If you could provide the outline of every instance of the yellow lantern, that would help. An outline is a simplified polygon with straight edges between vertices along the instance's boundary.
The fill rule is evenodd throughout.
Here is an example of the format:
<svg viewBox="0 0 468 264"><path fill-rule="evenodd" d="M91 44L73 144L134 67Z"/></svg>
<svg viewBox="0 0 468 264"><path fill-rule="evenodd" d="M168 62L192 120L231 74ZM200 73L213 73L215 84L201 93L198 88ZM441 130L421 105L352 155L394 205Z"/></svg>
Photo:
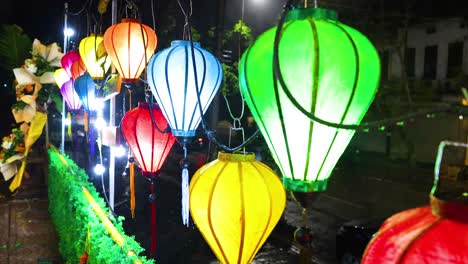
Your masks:
<svg viewBox="0 0 468 264"><path fill-rule="evenodd" d="M58 68L54 73L54 78L57 85L59 89L61 88L64 83L70 80L70 78L68 74L66 72L64 68Z"/></svg>
<svg viewBox="0 0 468 264"><path fill-rule="evenodd" d="M267 166L255 160L255 154L238 154L218 153L218 159L205 165L196 172L190 184L190 210L195 223L221 263L250 263L275 226L284 211L286 200L285 192L280 178Z"/></svg>
<svg viewBox="0 0 468 264"><path fill-rule="evenodd" d="M79 45L79 53L81 58L85 65L88 72L93 79L99 79L103 78L105 74L109 69L111 64L111 60L107 55L104 47L103 40L103 35L92 34L88 37L82 39Z"/></svg>

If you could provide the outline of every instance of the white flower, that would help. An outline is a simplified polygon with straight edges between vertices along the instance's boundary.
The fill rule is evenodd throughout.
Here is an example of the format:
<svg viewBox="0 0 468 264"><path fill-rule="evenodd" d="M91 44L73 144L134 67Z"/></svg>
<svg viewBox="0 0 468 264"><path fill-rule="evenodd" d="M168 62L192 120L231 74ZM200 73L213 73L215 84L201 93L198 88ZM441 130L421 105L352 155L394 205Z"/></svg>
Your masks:
<svg viewBox="0 0 468 264"><path fill-rule="evenodd" d="M13 143L14 142L8 141L3 141L2 146L2 148L6 149L10 149Z"/></svg>

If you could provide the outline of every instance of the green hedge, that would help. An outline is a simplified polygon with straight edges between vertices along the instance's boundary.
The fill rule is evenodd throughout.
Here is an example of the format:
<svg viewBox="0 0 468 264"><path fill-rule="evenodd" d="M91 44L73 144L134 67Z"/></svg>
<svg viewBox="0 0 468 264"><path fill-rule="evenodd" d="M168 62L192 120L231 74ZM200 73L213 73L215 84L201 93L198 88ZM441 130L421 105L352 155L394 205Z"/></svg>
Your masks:
<svg viewBox="0 0 468 264"><path fill-rule="evenodd" d="M125 245L121 248L115 243L99 219L90 206L83 193L82 186L86 187L97 202L105 212L110 211L94 187L88 180L88 176L84 170L80 168L71 160L67 157L65 157L69 167L63 165L58 154L52 150L49 150L50 163L49 164L49 184L48 188L49 198L49 211L60 239L59 246L60 253L66 262L72 264L79 263L80 256L85 252L85 244L89 245L88 251L89 259L89 263L132 263L138 258L143 263L155 263L143 257L137 256L127 256L127 252L131 250L138 256L143 250L139 244L133 238L124 234L122 224L123 216L118 219L112 220L115 226L125 239ZM90 239L87 240L91 243L86 243L87 239L88 229Z"/></svg>

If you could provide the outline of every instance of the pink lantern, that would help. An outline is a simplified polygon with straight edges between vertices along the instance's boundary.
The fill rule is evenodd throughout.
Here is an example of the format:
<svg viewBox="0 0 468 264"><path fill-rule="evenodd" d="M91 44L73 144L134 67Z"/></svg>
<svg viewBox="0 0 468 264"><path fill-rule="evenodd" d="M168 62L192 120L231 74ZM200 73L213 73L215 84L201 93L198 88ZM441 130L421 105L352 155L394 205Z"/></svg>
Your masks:
<svg viewBox="0 0 468 264"><path fill-rule="evenodd" d="M66 72L70 78L72 78L72 74L71 69L72 66L75 62L80 60L80 56L78 52L72 51L70 51L64 55L61 60L61 63L62 67Z"/></svg>

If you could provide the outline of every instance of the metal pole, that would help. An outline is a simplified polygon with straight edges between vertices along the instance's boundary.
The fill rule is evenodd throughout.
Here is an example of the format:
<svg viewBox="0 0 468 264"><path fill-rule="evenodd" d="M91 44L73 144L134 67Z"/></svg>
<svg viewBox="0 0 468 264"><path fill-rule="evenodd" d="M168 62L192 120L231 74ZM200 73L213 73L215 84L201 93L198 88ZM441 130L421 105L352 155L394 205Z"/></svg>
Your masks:
<svg viewBox="0 0 468 264"><path fill-rule="evenodd" d="M114 148L110 147L109 173L109 206L110 206L113 211L114 209L115 184L115 157ZM115 125L115 118L116 100L115 96L110 99L109 116L109 123L110 127L114 127ZM112 0L112 24L115 24L117 21L117 0ZM112 67L112 71L114 71L114 67Z"/></svg>
<svg viewBox="0 0 468 264"><path fill-rule="evenodd" d="M64 147L65 149L65 113L66 110L65 105L65 100L63 96L62 99L62 114L61 135L61 143L60 147L61 155L65 153ZM67 20L68 18L68 4L66 1L64 4L64 31L68 28ZM63 53L65 54L67 52L68 36L65 32L64 33Z"/></svg>

